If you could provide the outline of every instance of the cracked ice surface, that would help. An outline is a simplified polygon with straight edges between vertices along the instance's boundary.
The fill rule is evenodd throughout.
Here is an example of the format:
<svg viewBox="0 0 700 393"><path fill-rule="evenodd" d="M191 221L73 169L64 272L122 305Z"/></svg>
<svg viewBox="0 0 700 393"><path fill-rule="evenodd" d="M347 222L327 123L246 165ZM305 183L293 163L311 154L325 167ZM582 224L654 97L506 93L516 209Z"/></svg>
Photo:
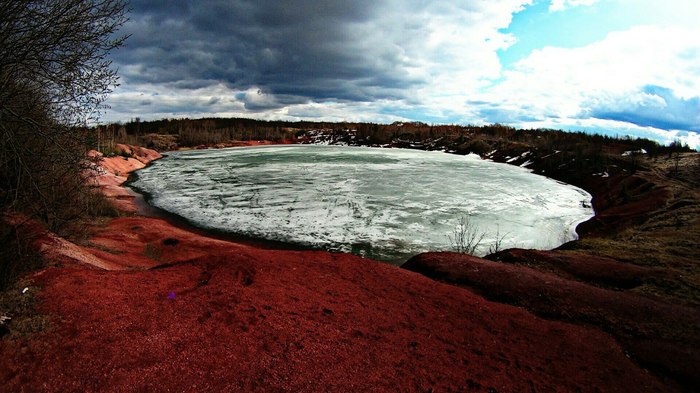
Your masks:
<svg viewBox="0 0 700 393"><path fill-rule="evenodd" d="M504 247L549 249L576 238L575 226L594 215L589 203L591 196L581 189L530 173L528 169L482 160L478 157L412 150L304 145L287 145L174 152L137 173L138 178L130 185L151 195L151 204L185 218L197 226L255 237L353 253L391 262L403 262L406 258L424 251L453 249L449 238L461 217L469 212L471 221L487 234L477 254L485 254L498 233L505 236Z"/></svg>

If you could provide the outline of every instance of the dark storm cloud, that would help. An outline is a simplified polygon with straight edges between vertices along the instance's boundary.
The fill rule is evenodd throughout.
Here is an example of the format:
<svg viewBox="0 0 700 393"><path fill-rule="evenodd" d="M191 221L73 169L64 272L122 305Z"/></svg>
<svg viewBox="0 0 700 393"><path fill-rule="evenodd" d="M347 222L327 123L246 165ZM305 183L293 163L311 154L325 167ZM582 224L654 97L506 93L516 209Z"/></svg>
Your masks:
<svg viewBox="0 0 700 393"><path fill-rule="evenodd" d="M133 1L131 19L124 31L131 35L125 47L115 53L115 61L120 67L120 73L128 83L166 84L177 89L193 89L222 82L235 89L259 88L270 94L283 97L259 103L246 101L246 108L268 108L272 105L325 99L359 101L403 98L407 88L424 83L405 72L406 61L401 50L382 34L382 24L376 23L377 1L353 1L323 2L310 0L278 1L242 1L205 1L171 2Z"/></svg>

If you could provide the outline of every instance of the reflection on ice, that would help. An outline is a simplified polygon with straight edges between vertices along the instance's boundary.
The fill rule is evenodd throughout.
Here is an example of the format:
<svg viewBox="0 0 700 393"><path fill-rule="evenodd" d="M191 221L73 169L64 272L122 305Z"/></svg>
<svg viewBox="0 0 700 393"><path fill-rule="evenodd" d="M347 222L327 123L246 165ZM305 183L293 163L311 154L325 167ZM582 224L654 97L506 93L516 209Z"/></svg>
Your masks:
<svg viewBox="0 0 700 393"><path fill-rule="evenodd" d="M485 254L497 233L508 234L504 241L504 247L552 248L575 238L574 226L594 215L589 205L590 197L584 190L529 173L527 169L484 161L476 157L410 150L312 146L267 146L213 150L176 152L140 171L133 186L150 194L154 205L186 218L197 225L262 238L321 247L332 250L349 252L389 261L401 261L414 254L429 250L447 250L451 248L447 235L452 233L461 216L469 212L474 223L488 233L477 253Z"/></svg>

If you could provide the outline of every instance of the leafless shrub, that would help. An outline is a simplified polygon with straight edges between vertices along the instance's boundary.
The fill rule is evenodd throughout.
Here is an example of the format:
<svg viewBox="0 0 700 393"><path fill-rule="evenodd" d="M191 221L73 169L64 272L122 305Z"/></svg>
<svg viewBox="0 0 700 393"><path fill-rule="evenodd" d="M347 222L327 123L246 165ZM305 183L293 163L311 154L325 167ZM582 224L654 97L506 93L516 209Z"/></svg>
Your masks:
<svg viewBox="0 0 700 393"><path fill-rule="evenodd" d="M486 236L486 232L481 230L471 219L471 213L466 213L468 214L460 216L458 224L451 235L447 235L450 242L454 250L459 253L474 255L477 249L481 244Z"/></svg>
<svg viewBox="0 0 700 393"><path fill-rule="evenodd" d="M504 248L504 241L506 237L507 237L509 233L501 234L500 231L500 227L497 227L497 229L494 240L489 247L488 252L488 254L493 254L502 251Z"/></svg>

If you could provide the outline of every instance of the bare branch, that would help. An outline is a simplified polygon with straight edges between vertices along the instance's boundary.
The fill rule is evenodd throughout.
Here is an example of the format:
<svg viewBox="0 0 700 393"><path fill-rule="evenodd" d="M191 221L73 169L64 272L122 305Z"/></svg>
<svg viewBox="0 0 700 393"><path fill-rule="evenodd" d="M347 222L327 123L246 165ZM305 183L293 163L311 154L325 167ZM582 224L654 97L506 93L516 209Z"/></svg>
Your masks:
<svg viewBox="0 0 700 393"><path fill-rule="evenodd" d="M117 30L126 22L126 5L124 0L32 0L28 1L0 0L0 101L0 211L20 210L53 226L68 221L77 214L82 214L78 196L84 192L81 171L84 167L85 153L94 138L84 127L99 116L102 104L117 82L117 74L111 67L108 54L123 43L125 36L117 36Z"/></svg>
<svg viewBox="0 0 700 393"><path fill-rule="evenodd" d="M481 231L478 226L471 219L471 213L467 212L466 215L462 215L457 226L453 231L452 235L447 235L449 240L456 252L465 254L474 255L477 249L483 241L486 235L486 231Z"/></svg>

